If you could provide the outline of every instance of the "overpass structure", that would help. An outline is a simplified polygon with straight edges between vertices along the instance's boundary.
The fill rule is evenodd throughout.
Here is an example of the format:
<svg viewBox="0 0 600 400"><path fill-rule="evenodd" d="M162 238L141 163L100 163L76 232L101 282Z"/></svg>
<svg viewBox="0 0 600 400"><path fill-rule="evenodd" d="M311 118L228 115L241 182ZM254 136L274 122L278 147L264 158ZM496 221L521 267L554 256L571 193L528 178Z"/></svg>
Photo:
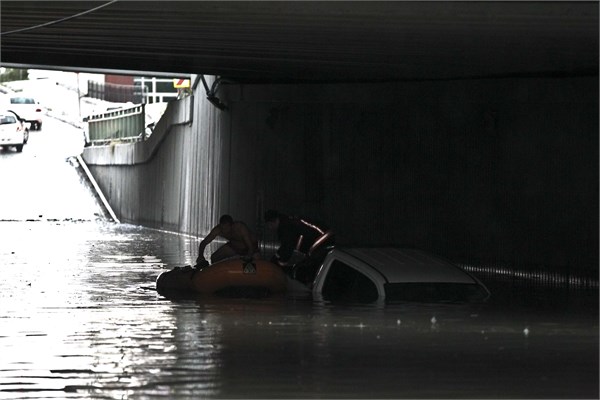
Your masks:
<svg viewBox="0 0 600 400"><path fill-rule="evenodd" d="M481 266L556 270L598 277L598 2L151 2L109 1L101 3L1 1L1 66L41 68L174 77L189 73L193 77L192 96L171 103L149 140L137 143L114 143L86 148L83 157L120 220L204 237L223 212L248 222L267 243L274 239L262 230L261 213L267 208L313 216L330 224L343 244L412 246L434 252L461 263Z"/></svg>

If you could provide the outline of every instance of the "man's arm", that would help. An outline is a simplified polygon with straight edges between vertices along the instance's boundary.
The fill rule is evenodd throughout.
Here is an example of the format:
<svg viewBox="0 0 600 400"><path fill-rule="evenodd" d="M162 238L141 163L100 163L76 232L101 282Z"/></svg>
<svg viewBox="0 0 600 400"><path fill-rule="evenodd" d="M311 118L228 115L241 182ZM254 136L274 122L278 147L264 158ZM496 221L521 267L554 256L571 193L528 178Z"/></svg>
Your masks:
<svg viewBox="0 0 600 400"><path fill-rule="evenodd" d="M280 245L275 255L277 262L281 265L285 265L287 261L289 261L292 256L295 249L297 242L298 236L293 230L287 229L281 234Z"/></svg>
<svg viewBox="0 0 600 400"><path fill-rule="evenodd" d="M207 245L213 241L220 233L220 226L218 225L213 228L205 238L200 242L198 250L198 256L196 261L196 265L197 264L202 261L206 262L206 260L204 256L204 251Z"/></svg>

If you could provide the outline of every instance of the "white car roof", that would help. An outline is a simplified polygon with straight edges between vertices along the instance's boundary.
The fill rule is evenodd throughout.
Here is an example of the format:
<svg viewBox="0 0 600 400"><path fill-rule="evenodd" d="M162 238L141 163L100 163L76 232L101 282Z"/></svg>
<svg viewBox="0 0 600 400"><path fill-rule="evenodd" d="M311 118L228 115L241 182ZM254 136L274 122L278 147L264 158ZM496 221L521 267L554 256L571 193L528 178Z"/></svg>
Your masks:
<svg viewBox="0 0 600 400"><path fill-rule="evenodd" d="M444 260L420 250L414 249L392 248L335 248L332 252L343 252L369 265L383 275L389 283L412 282L435 282L458 283L478 283L473 277L458 267Z"/></svg>

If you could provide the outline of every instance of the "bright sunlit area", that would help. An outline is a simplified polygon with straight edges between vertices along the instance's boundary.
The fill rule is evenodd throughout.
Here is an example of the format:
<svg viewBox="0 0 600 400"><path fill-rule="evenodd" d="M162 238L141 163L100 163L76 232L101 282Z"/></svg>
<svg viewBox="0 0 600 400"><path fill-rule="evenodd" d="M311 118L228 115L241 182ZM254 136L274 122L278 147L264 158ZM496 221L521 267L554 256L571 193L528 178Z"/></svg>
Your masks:
<svg viewBox="0 0 600 400"><path fill-rule="evenodd" d="M177 82L185 81L185 77L178 79L138 76L51 70L7 68L0 67L0 112L2 119L0 138L0 179L3 183L3 194L0 198L0 220L13 221L38 220L42 221L93 220L102 216L97 195L93 193L92 186L81 167L81 156L85 146L115 144L125 140L148 138L165 110L168 102L182 96L184 91L177 87ZM130 132L124 132L127 137L123 138L123 129L109 125L115 116L131 113L137 121ZM94 122L100 129L90 129L90 121Z"/></svg>

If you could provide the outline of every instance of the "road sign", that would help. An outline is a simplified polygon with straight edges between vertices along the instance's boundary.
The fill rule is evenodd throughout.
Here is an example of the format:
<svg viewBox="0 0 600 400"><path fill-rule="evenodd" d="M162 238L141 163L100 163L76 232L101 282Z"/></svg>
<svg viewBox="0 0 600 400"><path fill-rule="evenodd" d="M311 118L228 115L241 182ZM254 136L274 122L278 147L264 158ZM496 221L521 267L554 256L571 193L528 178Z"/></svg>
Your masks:
<svg viewBox="0 0 600 400"><path fill-rule="evenodd" d="M190 86L190 79L173 79L173 84L174 88L178 89L185 88L189 88Z"/></svg>

